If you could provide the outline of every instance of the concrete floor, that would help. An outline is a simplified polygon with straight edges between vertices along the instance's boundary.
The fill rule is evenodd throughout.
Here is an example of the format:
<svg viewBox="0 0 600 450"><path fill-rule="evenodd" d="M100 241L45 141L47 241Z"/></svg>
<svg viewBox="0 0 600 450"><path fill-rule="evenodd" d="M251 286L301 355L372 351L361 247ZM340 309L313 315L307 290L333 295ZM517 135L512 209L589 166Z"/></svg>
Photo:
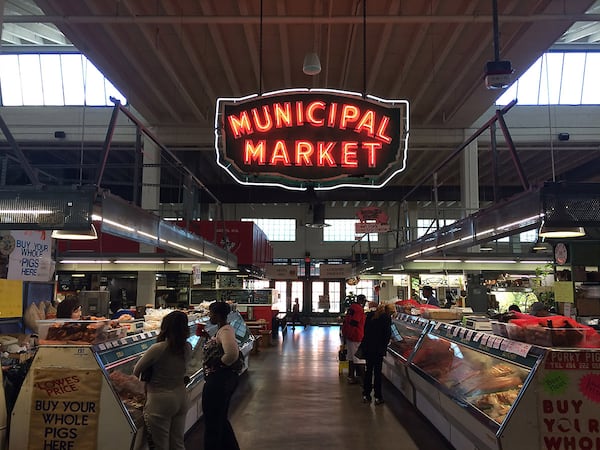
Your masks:
<svg viewBox="0 0 600 450"><path fill-rule="evenodd" d="M230 417L242 450L287 450L328 449L411 450L415 449L444 450L453 448L422 415L415 410L390 383L385 382L383 394L386 404L378 405L361 403L361 386L347 384L346 375L339 376L337 354L340 343L338 326L310 326L291 329L273 341L273 345L250 357L250 370L242 376L232 404ZM203 420L187 433L186 450L203 450Z"/></svg>

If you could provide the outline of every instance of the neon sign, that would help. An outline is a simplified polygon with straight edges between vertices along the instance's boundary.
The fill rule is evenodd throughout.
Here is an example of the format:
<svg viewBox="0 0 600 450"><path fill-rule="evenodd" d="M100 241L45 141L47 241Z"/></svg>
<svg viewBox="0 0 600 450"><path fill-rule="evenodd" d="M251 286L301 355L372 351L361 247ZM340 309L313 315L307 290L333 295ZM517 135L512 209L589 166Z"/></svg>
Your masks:
<svg viewBox="0 0 600 450"><path fill-rule="evenodd" d="M315 90L297 89L233 99L218 98L215 125L215 146L218 163L240 184L277 186L289 189L304 190L311 187L317 190L335 189L341 187L381 187L406 167L406 153L408 138L408 102L403 100L384 100L355 93L322 89Z"/></svg>

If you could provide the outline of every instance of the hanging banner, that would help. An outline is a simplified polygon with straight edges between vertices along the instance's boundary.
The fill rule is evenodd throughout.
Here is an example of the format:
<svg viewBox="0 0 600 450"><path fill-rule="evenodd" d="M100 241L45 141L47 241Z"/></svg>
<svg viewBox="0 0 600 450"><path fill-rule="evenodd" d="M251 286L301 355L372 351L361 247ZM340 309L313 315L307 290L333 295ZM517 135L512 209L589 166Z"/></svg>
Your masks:
<svg viewBox="0 0 600 450"><path fill-rule="evenodd" d="M292 89L239 98L221 98L217 100L215 124L215 147L218 164L240 184L276 186L296 190L326 190L344 187L380 188L399 173L405 170L408 139L408 102L404 100L385 100L369 95L326 89Z"/></svg>
<svg viewBox="0 0 600 450"><path fill-rule="evenodd" d="M10 252L7 278L15 280L32 281L50 281L53 273L52 260L52 249L50 233L43 230L27 230L25 231L11 231L12 238L14 239L14 249Z"/></svg>
<svg viewBox="0 0 600 450"><path fill-rule="evenodd" d="M298 265L279 265L267 264L265 267L265 274L266 278L273 280L296 280L298 277Z"/></svg>
<svg viewBox="0 0 600 450"><path fill-rule="evenodd" d="M547 353L544 362L544 371L539 375L538 402L538 412L540 435L540 449L549 450L585 450L598 448L600 429L599 425L600 397L600 351L589 351L551 351Z"/></svg>
<svg viewBox="0 0 600 450"><path fill-rule="evenodd" d="M319 278L324 279L346 279L352 275L352 264L319 264Z"/></svg>
<svg viewBox="0 0 600 450"><path fill-rule="evenodd" d="M101 387L102 387L102 372L98 370L84 370L56 368L46 368L42 369L34 369L34 373L28 450L63 449L96 450Z"/></svg>

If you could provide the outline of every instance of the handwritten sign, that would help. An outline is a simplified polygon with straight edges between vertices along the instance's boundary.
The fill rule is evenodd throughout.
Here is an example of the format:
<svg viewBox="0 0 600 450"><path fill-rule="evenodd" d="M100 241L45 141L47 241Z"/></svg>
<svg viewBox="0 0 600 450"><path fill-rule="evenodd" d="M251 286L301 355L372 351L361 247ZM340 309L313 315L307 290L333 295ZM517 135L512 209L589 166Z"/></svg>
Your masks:
<svg viewBox="0 0 600 450"><path fill-rule="evenodd" d="M540 432L540 448L548 450L591 449L597 447L599 426L598 415L600 408L600 351L584 351L580 352L558 351L551 351L546 355L543 366L544 370L539 378L538 399L538 412Z"/></svg>
<svg viewBox="0 0 600 450"><path fill-rule="evenodd" d="M34 375L28 450L62 449L67 450L96 450L100 399L100 395L102 384L102 372L98 370L85 370L54 368L34 369Z"/></svg>
<svg viewBox="0 0 600 450"><path fill-rule="evenodd" d="M15 247L9 258L9 267L7 277L8 279L28 281L49 281L53 272L52 263L52 247L50 234L45 231L29 230L25 231L11 231L11 234L15 240Z"/></svg>

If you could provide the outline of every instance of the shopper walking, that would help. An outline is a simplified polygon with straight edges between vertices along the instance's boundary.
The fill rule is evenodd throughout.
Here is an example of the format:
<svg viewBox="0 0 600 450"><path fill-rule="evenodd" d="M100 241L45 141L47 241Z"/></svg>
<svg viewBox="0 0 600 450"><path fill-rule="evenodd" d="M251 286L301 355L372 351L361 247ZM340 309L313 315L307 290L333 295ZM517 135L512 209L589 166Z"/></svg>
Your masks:
<svg viewBox="0 0 600 450"><path fill-rule="evenodd" d="M393 304L388 304L384 305L379 305L375 311L367 314L364 331L364 336L361 344L366 361L366 366L365 375L363 383L363 403L371 403L371 391L374 390L375 400L376 405L384 403L382 395L382 371L383 359L387 351L387 347L391 337L391 316L394 312L395 308Z"/></svg>
<svg viewBox="0 0 600 450"><path fill-rule="evenodd" d="M231 325L227 324L227 317L231 309L228 303L222 302L212 302L209 307L210 322L217 325L218 329L215 335L207 341L204 347L204 369L205 383L202 396L202 405L205 423L204 440L204 450L240 450L234 431L228 418L228 414L231 398L238 384L238 371L233 368L239 360L240 351L235 336L235 332Z"/></svg>
<svg viewBox="0 0 600 450"><path fill-rule="evenodd" d="M365 361L356 357L355 355L360 343L363 339L366 316L364 310L366 299L365 295L359 294L356 298L356 302L351 304L347 311L342 324L341 332L345 342L348 358L348 384L354 384L358 382L359 372L363 372L358 367L364 367Z"/></svg>
<svg viewBox="0 0 600 450"><path fill-rule="evenodd" d="M144 417L148 439L149 448L159 450L185 450L184 439L185 419L188 408L187 396L184 378L186 374L186 367L191 355L191 347L187 340L189 333L188 318L186 314L180 311L173 311L163 318L157 342L148 349L134 367L133 373L136 377L144 374L146 379L146 402L144 408Z"/></svg>

